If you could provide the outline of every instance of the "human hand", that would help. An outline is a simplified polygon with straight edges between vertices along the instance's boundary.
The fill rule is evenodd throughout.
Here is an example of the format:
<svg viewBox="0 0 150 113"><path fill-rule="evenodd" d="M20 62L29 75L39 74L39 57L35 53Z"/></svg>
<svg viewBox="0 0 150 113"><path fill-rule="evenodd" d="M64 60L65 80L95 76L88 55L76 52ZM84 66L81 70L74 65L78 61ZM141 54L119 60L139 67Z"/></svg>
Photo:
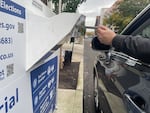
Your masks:
<svg viewBox="0 0 150 113"><path fill-rule="evenodd" d="M104 26L98 26L97 31L98 38L100 41L102 43L106 45L111 45L112 43L113 38L116 36L116 33L108 28Z"/></svg>

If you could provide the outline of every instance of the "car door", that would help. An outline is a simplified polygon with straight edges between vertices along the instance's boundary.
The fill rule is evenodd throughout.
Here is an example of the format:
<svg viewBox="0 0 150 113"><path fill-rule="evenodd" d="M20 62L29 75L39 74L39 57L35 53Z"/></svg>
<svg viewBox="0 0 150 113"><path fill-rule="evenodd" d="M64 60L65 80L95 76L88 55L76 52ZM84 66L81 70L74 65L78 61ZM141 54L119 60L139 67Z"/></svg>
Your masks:
<svg viewBox="0 0 150 113"><path fill-rule="evenodd" d="M114 50L107 46L100 44L96 44L100 42L96 40L94 41L93 39L92 44L92 48L95 49L101 50L101 49L106 51L101 51L99 57L98 55L97 61L94 67L94 73L95 77L98 81L96 83L96 87L95 89L100 89L98 88L99 86L101 90L103 89L99 84L99 78L101 79L106 89L107 90L103 91L105 93L106 91L118 97L122 98L126 107L126 110L130 113L150 113L150 64L140 61L140 60L120 52L118 52ZM127 26L121 34L126 35L140 35L144 38L150 38L150 5L149 5ZM98 95L95 99L96 100L96 104L98 108L103 109L103 105L102 100L100 97L102 97L102 95ZM108 107L112 110L109 113L113 113L112 107ZM98 90L95 90L96 94L99 94L96 92L102 92ZM118 112L116 113L124 113L123 110ZM119 106L118 107L114 107L118 109L120 104L114 103ZM109 101L106 95L104 93L104 97L105 95L108 102ZM108 112L107 110L106 113L108 113ZM102 45L100 46L97 45Z"/></svg>
<svg viewBox="0 0 150 113"><path fill-rule="evenodd" d="M119 68L118 71L119 72L112 72L116 74L116 77L114 81L113 82L119 90L123 95L124 102L129 113L150 113L150 64L142 62L139 60L119 52L115 52L114 50L114 54L112 51L113 60L114 64L117 64ZM127 35L139 35L143 37L144 38L150 38L150 4L146 9L139 14L127 27L122 33L122 34ZM146 48L149 49L150 49L150 48Z"/></svg>

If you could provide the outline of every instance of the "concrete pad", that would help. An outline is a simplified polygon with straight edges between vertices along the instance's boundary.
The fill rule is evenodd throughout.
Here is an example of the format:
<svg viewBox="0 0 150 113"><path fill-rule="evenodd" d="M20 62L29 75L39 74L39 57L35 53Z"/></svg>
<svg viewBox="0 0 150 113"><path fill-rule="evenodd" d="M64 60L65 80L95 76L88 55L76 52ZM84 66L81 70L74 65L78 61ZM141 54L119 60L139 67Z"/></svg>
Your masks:
<svg viewBox="0 0 150 113"><path fill-rule="evenodd" d="M64 108L60 107L62 108L57 108L54 113L73 113L73 109L71 108Z"/></svg>
<svg viewBox="0 0 150 113"><path fill-rule="evenodd" d="M83 60L81 60L80 65L79 69L80 67L79 71L78 78L77 86L77 90L83 90Z"/></svg>
<svg viewBox="0 0 150 113"><path fill-rule="evenodd" d="M83 88L83 79L78 79L77 88L78 90L82 90Z"/></svg>
<svg viewBox="0 0 150 113"><path fill-rule="evenodd" d="M58 89L57 105L57 110L56 108L55 113L72 113L73 112L74 104L75 94L75 90L62 89Z"/></svg>
<svg viewBox="0 0 150 113"><path fill-rule="evenodd" d="M81 62L82 59L83 61L83 45L79 44L75 44L74 47L72 59L72 62Z"/></svg>
<svg viewBox="0 0 150 113"><path fill-rule="evenodd" d="M57 107L60 108L58 107L67 108L72 108L74 104L75 94L75 90L62 89L58 89L58 98L57 103L58 101Z"/></svg>
<svg viewBox="0 0 150 113"><path fill-rule="evenodd" d="M81 105L80 107L76 107L74 108L72 113L83 113L83 110L81 109L83 109Z"/></svg>
<svg viewBox="0 0 150 113"><path fill-rule="evenodd" d="M74 90L58 89L57 108L55 111L55 113L83 113L83 91L81 90Z"/></svg>
<svg viewBox="0 0 150 113"><path fill-rule="evenodd" d="M76 90L68 89L58 89L57 96L57 108L54 113L83 113L83 45L77 44L74 45L74 50L72 58L72 62L80 62L79 70L78 75L78 79L77 88ZM70 49L70 45L68 44L63 45L67 47L64 47Z"/></svg>
<svg viewBox="0 0 150 113"><path fill-rule="evenodd" d="M81 107L83 104L83 91L81 90L76 90L75 94L74 107Z"/></svg>

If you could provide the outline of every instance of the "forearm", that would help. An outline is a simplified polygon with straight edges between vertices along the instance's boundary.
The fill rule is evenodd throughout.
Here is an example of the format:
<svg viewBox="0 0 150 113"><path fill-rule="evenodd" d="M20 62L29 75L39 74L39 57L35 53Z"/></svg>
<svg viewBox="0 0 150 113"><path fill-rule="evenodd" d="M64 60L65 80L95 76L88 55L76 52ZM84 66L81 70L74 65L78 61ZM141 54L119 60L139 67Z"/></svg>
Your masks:
<svg viewBox="0 0 150 113"><path fill-rule="evenodd" d="M116 50L119 51L120 51L129 55L135 58L137 58L145 62L150 62L150 39L143 38L138 36L128 36L122 35L118 35L113 39L112 44L112 46L115 47Z"/></svg>

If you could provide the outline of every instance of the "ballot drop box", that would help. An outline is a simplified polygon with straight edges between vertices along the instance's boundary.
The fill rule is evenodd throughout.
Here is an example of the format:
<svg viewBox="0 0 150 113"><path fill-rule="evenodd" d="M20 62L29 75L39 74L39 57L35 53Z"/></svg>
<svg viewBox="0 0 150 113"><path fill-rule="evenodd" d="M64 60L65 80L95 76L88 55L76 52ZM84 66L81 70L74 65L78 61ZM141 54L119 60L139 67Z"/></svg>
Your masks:
<svg viewBox="0 0 150 113"><path fill-rule="evenodd" d="M27 13L26 8L21 5L10 0L0 0L0 113L53 113L56 106L57 90L59 70L59 53L60 53L59 49L54 52L50 52L44 56L37 62L27 70L26 67L26 58L27 54L26 45L26 37L27 31L26 27L27 19L26 15Z"/></svg>

